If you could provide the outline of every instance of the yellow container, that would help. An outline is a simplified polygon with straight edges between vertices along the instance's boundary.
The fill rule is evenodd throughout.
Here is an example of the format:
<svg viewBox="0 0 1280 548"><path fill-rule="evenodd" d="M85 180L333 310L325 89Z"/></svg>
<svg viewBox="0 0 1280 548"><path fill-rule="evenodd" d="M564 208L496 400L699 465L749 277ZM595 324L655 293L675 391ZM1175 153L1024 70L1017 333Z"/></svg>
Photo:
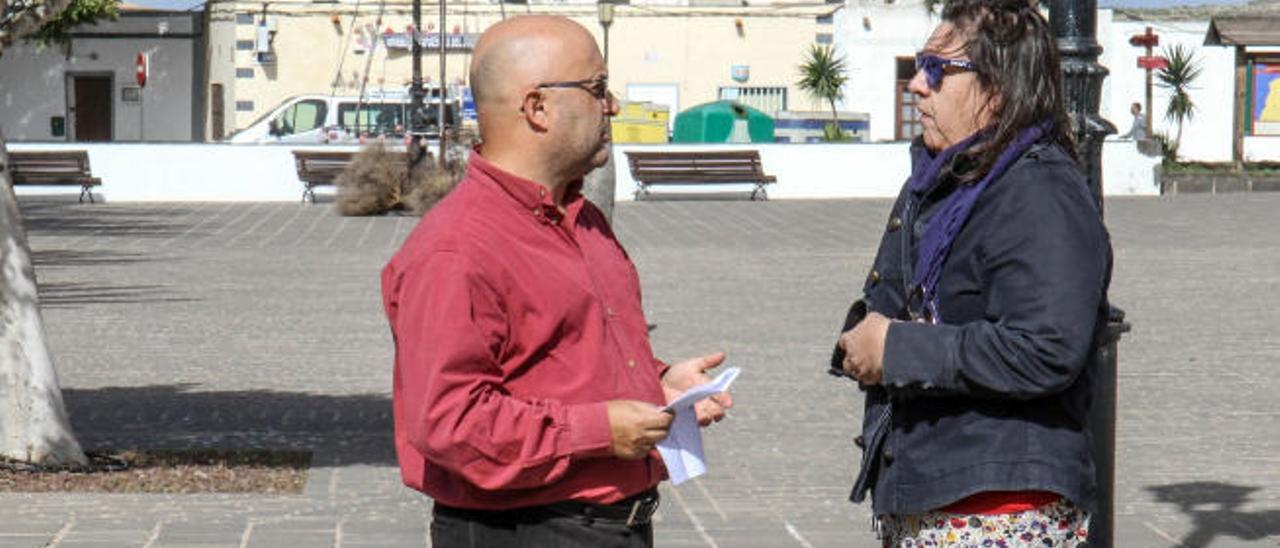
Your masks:
<svg viewBox="0 0 1280 548"><path fill-rule="evenodd" d="M618 116L613 118L613 142L641 142L646 143L667 142L668 121L672 117L665 105L657 105L647 101L624 101L618 107Z"/></svg>
<svg viewBox="0 0 1280 548"><path fill-rule="evenodd" d="M624 102L620 105L618 115L613 118L611 132L613 141L619 143L664 143L668 142L667 134L669 115L668 107L648 102Z"/></svg>
<svg viewBox="0 0 1280 548"><path fill-rule="evenodd" d="M625 121L614 119L612 123L611 136L613 142L618 143L667 143L667 123L635 122Z"/></svg>

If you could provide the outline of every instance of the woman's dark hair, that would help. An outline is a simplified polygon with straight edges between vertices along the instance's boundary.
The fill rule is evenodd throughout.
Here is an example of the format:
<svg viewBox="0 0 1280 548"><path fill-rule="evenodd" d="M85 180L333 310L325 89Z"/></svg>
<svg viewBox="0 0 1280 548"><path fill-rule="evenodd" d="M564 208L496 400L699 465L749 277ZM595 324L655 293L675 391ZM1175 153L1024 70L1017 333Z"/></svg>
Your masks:
<svg viewBox="0 0 1280 548"><path fill-rule="evenodd" d="M976 66L977 81L984 91L991 93L992 123L990 136L959 155L948 171L961 184L972 183L982 178L992 167L999 156L1021 132L1046 120L1053 121L1048 138L1056 142L1077 160L1074 134L1065 108L1059 54L1048 24L1032 0L950 0L943 9L942 18L953 25L954 30L964 41L966 54Z"/></svg>

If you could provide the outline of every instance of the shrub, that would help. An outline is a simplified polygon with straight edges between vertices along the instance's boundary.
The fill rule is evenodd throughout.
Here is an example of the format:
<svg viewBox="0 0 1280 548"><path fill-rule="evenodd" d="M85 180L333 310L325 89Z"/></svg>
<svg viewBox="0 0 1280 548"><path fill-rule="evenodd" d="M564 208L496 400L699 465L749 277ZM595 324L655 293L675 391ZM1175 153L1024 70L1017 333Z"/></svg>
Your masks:
<svg viewBox="0 0 1280 548"><path fill-rule="evenodd" d="M450 191L465 176L467 156L477 141L475 134L468 130L454 130L449 132L449 145L444 163L437 162L431 155L425 158L409 173L408 162L404 152L388 150L382 143L372 143L359 152L348 167L336 180L338 191L336 205L341 215L373 215L405 210L419 216L424 214Z"/></svg>

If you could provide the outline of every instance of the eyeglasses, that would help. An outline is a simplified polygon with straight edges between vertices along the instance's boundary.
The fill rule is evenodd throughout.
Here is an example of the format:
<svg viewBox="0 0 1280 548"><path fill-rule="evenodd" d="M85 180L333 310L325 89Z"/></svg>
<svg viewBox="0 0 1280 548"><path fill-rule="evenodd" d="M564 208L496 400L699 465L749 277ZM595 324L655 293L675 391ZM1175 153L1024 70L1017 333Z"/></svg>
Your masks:
<svg viewBox="0 0 1280 548"><path fill-rule="evenodd" d="M940 88L943 78L949 70L954 71L972 71L977 70L977 65L970 61L946 58L921 52L916 54L916 68L917 72L924 70L927 83L930 89L936 90Z"/></svg>
<svg viewBox="0 0 1280 548"><path fill-rule="evenodd" d="M588 92L595 98L601 101L605 101L609 99L611 95L608 84L608 80L607 76L602 76L595 78L582 80L570 81L549 82L538 84L535 88L578 88Z"/></svg>

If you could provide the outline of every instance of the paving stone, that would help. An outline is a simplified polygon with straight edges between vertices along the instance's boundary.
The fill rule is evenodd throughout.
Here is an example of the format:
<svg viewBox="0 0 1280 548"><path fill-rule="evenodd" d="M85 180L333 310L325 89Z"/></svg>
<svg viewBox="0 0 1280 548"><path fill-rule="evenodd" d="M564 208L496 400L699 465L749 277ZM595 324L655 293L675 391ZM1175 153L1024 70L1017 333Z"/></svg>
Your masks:
<svg viewBox="0 0 1280 548"><path fill-rule="evenodd" d="M0 546L41 546L71 522L61 544L143 545L157 521L163 524L151 546L279 546L331 546L340 527L345 545L423 546L431 502L400 485L391 442L391 341L380 303L378 272L416 222L412 217L341 218L326 204L80 204L23 198L22 206L41 284L43 315L73 425L86 448L253 447L312 451L313 472L302 495L158 495L0 494ZM618 203L614 226L640 271L655 353L670 360L723 349L744 373L734 386L737 409L705 435L710 474L680 487L665 486L656 528L659 547L877 547L868 527L869 509L846 502L857 456L851 440L860 421L861 397L852 384L827 376L823 370L846 306L860 289L889 210L888 200L807 200L756 202L724 200ZM1280 193L1204 194L1108 200L1105 209L1117 257L1111 295L1134 327L1120 342L1116 547L1277 546L1280 536L1280 411L1276 406L1280 313L1280 239L1274 234ZM108 542L87 535L122 534Z"/></svg>

